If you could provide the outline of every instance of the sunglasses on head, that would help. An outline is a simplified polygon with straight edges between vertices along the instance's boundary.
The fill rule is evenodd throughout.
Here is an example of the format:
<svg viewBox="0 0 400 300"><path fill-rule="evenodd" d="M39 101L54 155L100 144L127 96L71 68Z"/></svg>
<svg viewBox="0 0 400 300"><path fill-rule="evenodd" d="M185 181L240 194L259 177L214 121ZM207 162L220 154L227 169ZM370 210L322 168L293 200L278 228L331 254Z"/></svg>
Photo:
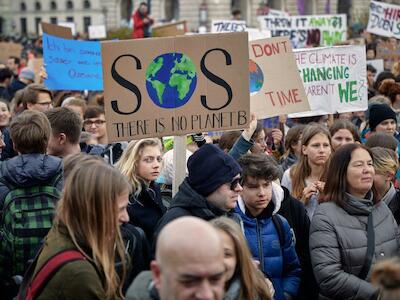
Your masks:
<svg viewBox="0 0 400 300"><path fill-rule="evenodd" d="M240 185L241 183L241 178L239 177L240 178L236 178L232 180L229 184L230 186L230 190L234 191L239 183Z"/></svg>

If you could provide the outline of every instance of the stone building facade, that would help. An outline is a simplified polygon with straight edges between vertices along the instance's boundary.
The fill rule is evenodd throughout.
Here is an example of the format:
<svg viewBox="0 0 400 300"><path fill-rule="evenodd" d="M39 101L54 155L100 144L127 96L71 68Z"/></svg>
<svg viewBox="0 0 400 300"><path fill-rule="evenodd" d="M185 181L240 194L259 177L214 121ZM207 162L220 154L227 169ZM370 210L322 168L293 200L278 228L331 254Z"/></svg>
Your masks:
<svg viewBox="0 0 400 300"><path fill-rule="evenodd" d="M241 9L243 17L251 27L257 27L257 16L261 12L260 8L267 3L270 8L287 11L290 15L306 14L347 13L351 22L367 21L368 15L368 9L369 1L365 0L147 0L150 6L152 17L158 22L174 20L187 20L189 29L195 31L198 27L202 18L206 19L208 25L212 19L229 19L233 8ZM89 25L105 24L108 29L131 25L131 17L132 13L142 1L134 0L0 0L0 33L17 34L38 33L38 25L42 20L53 23L70 21L74 22L78 32L86 32ZM384 0L388 3L400 4L400 0ZM299 3L304 4L299 7Z"/></svg>

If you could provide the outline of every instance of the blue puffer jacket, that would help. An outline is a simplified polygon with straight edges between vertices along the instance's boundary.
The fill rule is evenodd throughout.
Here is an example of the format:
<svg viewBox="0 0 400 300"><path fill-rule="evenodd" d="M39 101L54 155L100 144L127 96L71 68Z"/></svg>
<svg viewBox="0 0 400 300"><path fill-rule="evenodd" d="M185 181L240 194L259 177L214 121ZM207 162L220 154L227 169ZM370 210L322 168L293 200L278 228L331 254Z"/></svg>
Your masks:
<svg viewBox="0 0 400 300"><path fill-rule="evenodd" d="M300 283L300 276L301 270L299 261L296 252L292 233L289 225L286 219L278 214L281 219L283 226L282 230L284 231L285 243L281 250L278 233L272 220L272 215L267 216L262 219L253 218L246 215L243 199L239 197L239 202L235 210L240 216L243 222L245 236L254 259L256 259L260 262L260 266L264 274L272 281L275 291L274 300L287 300L283 293L287 293L294 298L297 294ZM279 186L274 184L272 200L275 206L272 214L275 214L280 208L280 204L284 196L281 190Z"/></svg>

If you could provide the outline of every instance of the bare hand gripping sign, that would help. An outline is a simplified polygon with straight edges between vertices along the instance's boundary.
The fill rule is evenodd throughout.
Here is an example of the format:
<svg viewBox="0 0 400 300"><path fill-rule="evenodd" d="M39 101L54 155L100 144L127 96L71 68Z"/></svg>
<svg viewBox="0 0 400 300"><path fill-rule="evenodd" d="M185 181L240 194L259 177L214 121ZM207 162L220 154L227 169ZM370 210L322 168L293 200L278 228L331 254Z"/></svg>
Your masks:
<svg viewBox="0 0 400 300"><path fill-rule="evenodd" d="M245 128L249 122L250 102L249 98L248 51L247 33L229 33L225 34L217 34L134 40L102 43L102 53L107 130L110 141L120 141L160 136L175 135L206 131L215 131Z"/></svg>

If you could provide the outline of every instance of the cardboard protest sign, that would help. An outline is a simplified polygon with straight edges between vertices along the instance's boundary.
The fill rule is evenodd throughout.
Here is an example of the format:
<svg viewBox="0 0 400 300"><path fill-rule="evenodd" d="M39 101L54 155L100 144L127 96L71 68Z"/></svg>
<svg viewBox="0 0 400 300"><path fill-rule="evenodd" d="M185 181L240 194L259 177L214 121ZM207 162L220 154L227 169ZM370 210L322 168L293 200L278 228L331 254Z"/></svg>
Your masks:
<svg viewBox="0 0 400 300"><path fill-rule="evenodd" d="M380 73L384 71L384 63L383 59L377 59L373 60L367 60L367 65L371 65L376 69L376 73L374 78L376 81L376 79L379 74Z"/></svg>
<svg viewBox="0 0 400 300"><path fill-rule="evenodd" d="M155 37L165 37L174 36L185 35L187 29L186 25L186 21L181 21L177 22L171 23L155 26L152 27L152 36Z"/></svg>
<svg viewBox="0 0 400 300"><path fill-rule="evenodd" d="M254 41L249 43L249 67L251 102L251 112L256 113L259 119L290 113L309 110L309 106L302 82L300 78L289 39L285 37L274 38Z"/></svg>
<svg viewBox="0 0 400 300"><path fill-rule="evenodd" d="M104 83L105 107L108 137L110 141L123 141L140 138L183 134L208 131L244 128L248 126L250 106L249 95L247 33L226 33L224 34L210 34L151 39L143 39L113 42L107 41L102 43L102 52Z"/></svg>
<svg viewBox="0 0 400 300"><path fill-rule="evenodd" d="M303 48L307 46L329 46L347 40L347 20L345 14L340 14L338 15L322 15L300 16L262 16L258 17L261 29L267 30L271 30L272 36L288 36L291 41L293 48Z"/></svg>
<svg viewBox="0 0 400 300"><path fill-rule="evenodd" d="M89 39L103 39L107 37L106 29L105 25L92 25L88 27Z"/></svg>
<svg viewBox="0 0 400 300"><path fill-rule="evenodd" d="M381 2L371 1L370 4L370 11L368 24L367 29L368 32L379 35L389 37L394 37L400 40L400 6Z"/></svg>
<svg viewBox="0 0 400 300"><path fill-rule="evenodd" d="M75 36L76 34L76 26L74 22L58 22L58 25L61 26L70 28L72 32L72 35Z"/></svg>
<svg viewBox="0 0 400 300"><path fill-rule="evenodd" d="M246 31L246 23L245 21L235 20L214 20L213 22L212 20L211 32L213 33L234 32L241 32Z"/></svg>
<svg viewBox="0 0 400 300"><path fill-rule="evenodd" d="M387 41L379 41L376 47L376 58L379 59L383 59L384 61L384 69L388 70L392 70L391 69L394 63L400 60L400 42L394 39L391 39Z"/></svg>
<svg viewBox="0 0 400 300"><path fill-rule="evenodd" d="M19 57L23 48L23 47L21 44L9 42L0 42L0 62L6 63L6 62L10 56L15 56Z"/></svg>
<svg viewBox="0 0 400 300"><path fill-rule="evenodd" d="M365 46L336 46L333 47L306 49L295 51L295 56L298 67L310 105L311 111L302 113L289 115L289 117L299 117L358 111L363 111L367 109L367 94L366 61Z"/></svg>
<svg viewBox="0 0 400 300"><path fill-rule="evenodd" d="M100 47L100 42L68 40L44 34L43 35L43 46L44 62L46 66L46 70L48 77L45 81L45 85L50 89L58 90L103 90L102 67Z"/></svg>
<svg viewBox="0 0 400 300"><path fill-rule="evenodd" d="M71 28L69 27L62 26L44 22L41 22L42 33L45 33L49 35L55 36L66 39L73 39L73 36Z"/></svg>
<svg viewBox="0 0 400 300"><path fill-rule="evenodd" d="M40 81L40 72L41 68L43 65L43 58L34 58L32 61L32 68L35 74L35 83L39 83Z"/></svg>

